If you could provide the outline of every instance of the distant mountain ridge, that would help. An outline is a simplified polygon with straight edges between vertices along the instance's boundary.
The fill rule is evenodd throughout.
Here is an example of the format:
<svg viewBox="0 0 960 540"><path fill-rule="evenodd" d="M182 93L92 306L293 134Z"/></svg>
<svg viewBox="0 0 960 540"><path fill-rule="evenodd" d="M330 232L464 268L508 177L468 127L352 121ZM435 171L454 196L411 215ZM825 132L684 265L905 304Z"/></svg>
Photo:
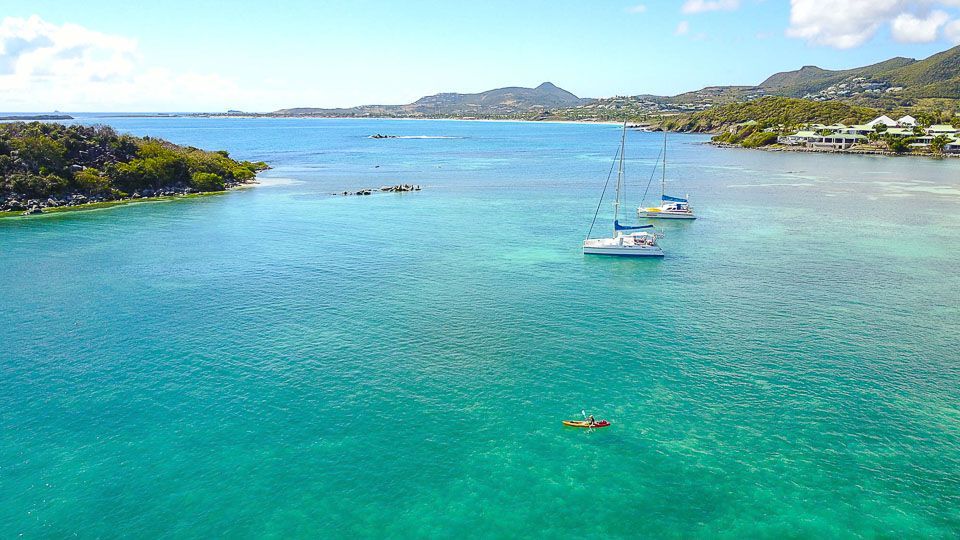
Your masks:
<svg viewBox="0 0 960 540"><path fill-rule="evenodd" d="M805 66L798 70L774 74L761 83L758 88L771 95L806 98L821 101L839 100L882 105L884 101L893 101L900 105L910 105L917 100L935 98L960 99L960 45L921 60L897 57L876 64L844 70L827 70L814 66Z"/></svg>
<svg viewBox="0 0 960 540"><path fill-rule="evenodd" d="M805 66L798 70L778 73L771 76L762 82L759 87L787 97L801 97L808 92L821 90L833 84L839 83L848 78L874 78L883 73L916 63L916 60L902 57L896 57L880 63L862 67L844 70L828 70L813 66Z"/></svg>
<svg viewBox="0 0 960 540"><path fill-rule="evenodd" d="M594 99L581 98L547 81L534 88L508 87L477 93L442 93L426 96L406 105L370 105L340 109L306 108L281 109L267 116L361 117L425 117L554 119L575 120L619 120L654 115L700 112L719 105L746 102L767 96L799 98L821 102L839 102L857 106L889 110L914 107L960 109L960 45L922 60L898 57L866 66L840 70L830 70L808 65L796 70L773 74L755 86L711 86L673 96L639 95Z"/></svg>
<svg viewBox="0 0 960 540"><path fill-rule="evenodd" d="M503 116L534 113L553 109L575 107L593 100L581 98L549 82L545 82L534 88L518 87L506 87L473 94L449 93L441 93L423 97L412 103L404 105L370 105L348 108L327 109L321 108L298 108L278 110L270 114L281 116L428 116Z"/></svg>

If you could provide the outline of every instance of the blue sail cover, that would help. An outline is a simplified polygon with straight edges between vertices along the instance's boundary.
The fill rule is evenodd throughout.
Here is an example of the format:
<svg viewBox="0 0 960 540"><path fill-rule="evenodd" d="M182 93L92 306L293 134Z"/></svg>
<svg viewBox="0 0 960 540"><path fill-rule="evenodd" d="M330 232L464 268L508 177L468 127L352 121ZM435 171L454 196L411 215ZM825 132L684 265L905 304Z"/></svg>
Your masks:
<svg viewBox="0 0 960 540"><path fill-rule="evenodd" d="M667 202L687 203L689 201L688 200L684 198L672 197L673 196L662 195L662 201Z"/></svg>
<svg viewBox="0 0 960 540"><path fill-rule="evenodd" d="M618 220L615 220L615 231L636 230L653 228L653 225L631 226L624 226L620 224Z"/></svg>

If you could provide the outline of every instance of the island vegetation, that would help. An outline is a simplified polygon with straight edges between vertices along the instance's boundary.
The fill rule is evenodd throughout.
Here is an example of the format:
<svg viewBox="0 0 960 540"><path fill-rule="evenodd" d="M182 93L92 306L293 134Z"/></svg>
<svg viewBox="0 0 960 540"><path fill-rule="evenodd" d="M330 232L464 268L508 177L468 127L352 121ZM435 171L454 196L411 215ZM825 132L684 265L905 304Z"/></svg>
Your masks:
<svg viewBox="0 0 960 540"><path fill-rule="evenodd" d="M768 96L752 101L722 105L691 114L679 115L665 118L662 123L666 129L678 131L716 133L743 122L755 122L765 127L781 125L788 129L809 124L842 122L852 124L868 121L882 114L875 109L850 105L839 102L819 102L801 99L773 96Z"/></svg>
<svg viewBox="0 0 960 540"><path fill-rule="evenodd" d="M180 146L160 139L119 134L108 126L89 126L34 122L29 123L15 122L0 125L0 213L39 213L46 209L80 206L113 201L222 191L252 181L258 171L268 168L265 163L233 160L226 151L211 152L188 146Z"/></svg>

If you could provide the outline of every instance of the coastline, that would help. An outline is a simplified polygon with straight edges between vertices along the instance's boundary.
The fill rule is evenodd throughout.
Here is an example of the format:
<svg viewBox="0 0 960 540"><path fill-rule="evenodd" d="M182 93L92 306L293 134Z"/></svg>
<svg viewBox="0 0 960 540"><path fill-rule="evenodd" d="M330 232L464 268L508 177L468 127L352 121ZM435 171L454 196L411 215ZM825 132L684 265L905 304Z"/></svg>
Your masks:
<svg viewBox="0 0 960 540"><path fill-rule="evenodd" d="M252 188L260 184L258 178L251 181L231 186L224 190L166 195L147 197L127 197L119 199L93 202L68 206L55 206L43 207L41 212L32 214L21 211L0 211L0 220L20 217L29 218L53 214L99 210L104 210L116 207L142 203L155 203L168 202L214 195L221 195L238 190Z"/></svg>
<svg viewBox="0 0 960 540"><path fill-rule="evenodd" d="M826 149L779 145L772 145L753 148L746 147L738 144L720 143L709 141L704 143L719 148L731 149L758 150L768 152L784 152L807 153L830 154L863 155L872 155L890 157L922 157L936 159L960 158L960 154L952 154L948 153L938 155L930 153L918 153L910 152L898 153L887 150L873 149Z"/></svg>
<svg viewBox="0 0 960 540"><path fill-rule="evenodd" d="M366 116L362 117L350 116L317 116L295 115L249 114L238 115L216 114L191 114L180 117L212 118L261 119L330 120L366 120L379 121L386 120L409 121L458 121L481 122L518 123L583 124L611 125L618 126L623 122L607 120L545 120L514 118L452 118L406 117ZM142 118L170 118L170 115L143 115Z"/></svg>

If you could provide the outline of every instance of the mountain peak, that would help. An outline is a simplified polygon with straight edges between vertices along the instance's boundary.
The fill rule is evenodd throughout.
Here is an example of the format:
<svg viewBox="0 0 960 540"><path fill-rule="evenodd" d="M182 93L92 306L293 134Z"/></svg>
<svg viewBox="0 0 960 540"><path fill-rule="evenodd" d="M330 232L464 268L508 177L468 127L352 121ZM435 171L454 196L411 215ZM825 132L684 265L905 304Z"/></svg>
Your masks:
<svg viewBox="0 0 960 540"><path fill-rule="evenodd" d="M550 82L544 82L535 88L537 90L549 90L558 89L558 87L552 83Z"/></svg>

